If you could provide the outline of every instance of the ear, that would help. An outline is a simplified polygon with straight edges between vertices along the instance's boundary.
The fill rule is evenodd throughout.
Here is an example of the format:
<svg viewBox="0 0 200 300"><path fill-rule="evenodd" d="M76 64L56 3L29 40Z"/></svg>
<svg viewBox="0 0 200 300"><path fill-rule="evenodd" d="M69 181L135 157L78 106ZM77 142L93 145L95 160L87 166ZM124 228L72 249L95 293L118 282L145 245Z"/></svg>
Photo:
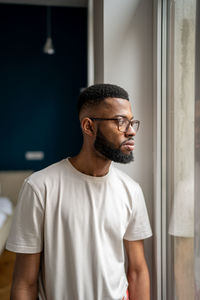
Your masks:
<svg viewBox="0 0 200 300"><path fill-rule="evenodd" d="M95 134L95 128L94 123L90 118L86 117L82 119L81 122L81 126L83 133L87 134L85 135L94 136Z"/></svg>

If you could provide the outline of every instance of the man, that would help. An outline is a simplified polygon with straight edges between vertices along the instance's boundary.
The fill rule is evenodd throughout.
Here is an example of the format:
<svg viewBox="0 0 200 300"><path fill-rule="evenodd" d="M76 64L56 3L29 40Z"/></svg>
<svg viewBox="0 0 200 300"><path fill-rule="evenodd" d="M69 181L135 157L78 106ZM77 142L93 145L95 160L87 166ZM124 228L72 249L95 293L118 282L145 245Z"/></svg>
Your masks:
<svg viewBox="0 0 200 300"><path fill-rule="evenodd" d="M142 191L138 184L129 177L111 165L111 161L126 163L133 161L134 137L139 126L139 121L134 120L127 92L118 86L107 84L98 84L85 89L79 97L78 110L83 136L83 143L81 151L77 156L65 159L41 171L32 174L25 182L21 191L11 232L7 244L7 249L18 253L15 266L11 296L11 300L29 300L33 299L50 300L114 300L128 299L127 292L130 300L150 300L149 275L144 255L143 240L152 235ZM125 250L128 258L128 268L126 277L125 264Z"/></svg>

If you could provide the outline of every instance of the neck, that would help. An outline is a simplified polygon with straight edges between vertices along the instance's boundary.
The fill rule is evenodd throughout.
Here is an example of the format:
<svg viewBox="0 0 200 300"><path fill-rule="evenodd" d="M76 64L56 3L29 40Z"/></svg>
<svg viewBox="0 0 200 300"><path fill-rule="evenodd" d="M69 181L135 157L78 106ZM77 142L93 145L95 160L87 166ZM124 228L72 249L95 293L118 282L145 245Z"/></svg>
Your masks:
<svg viewBox="0 0 200 300"><path fill-rule="evenodd" d="M109 172L109 168L111 163L112 162L99 154L93 152L85 151L83 147L78 155L71 158L69 158L69 160L76 169L81 172L87 175L98 177L104 176Z"/></svg>

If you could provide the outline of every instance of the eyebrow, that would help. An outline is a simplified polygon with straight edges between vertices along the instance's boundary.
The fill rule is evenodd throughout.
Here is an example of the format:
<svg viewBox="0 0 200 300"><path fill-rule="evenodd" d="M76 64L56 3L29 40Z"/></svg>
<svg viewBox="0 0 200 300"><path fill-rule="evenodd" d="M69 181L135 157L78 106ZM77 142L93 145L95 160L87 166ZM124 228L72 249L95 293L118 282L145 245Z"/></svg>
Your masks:
<svg viewBox="0 0 200 300"><path fill-rule="evenodd" d="M123 115L116 115L113 117L123 117L128 119L127 116ZM131 120L134 119L134 116L132 116Z"/></svg>

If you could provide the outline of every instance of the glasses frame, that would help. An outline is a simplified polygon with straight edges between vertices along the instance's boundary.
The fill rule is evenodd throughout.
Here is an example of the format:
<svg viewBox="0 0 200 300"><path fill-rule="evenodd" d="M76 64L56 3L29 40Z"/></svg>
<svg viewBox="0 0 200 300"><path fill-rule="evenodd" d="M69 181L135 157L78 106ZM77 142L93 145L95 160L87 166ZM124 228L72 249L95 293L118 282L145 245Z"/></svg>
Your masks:
<svg viewBox="0 0 200 300"><path fill-rule="evenodd" d="M134 132L138 132L140 124L140 121L138 120L130 120L127 118L123 116L121 116L117 118L104 118L88 117L93 121L105 121L114 120L119 122L117 122L118 128L118 129L121 133L122 132L126 133L127 132L130 126L130 124L132 128L134 124L138 124L136 125L138 126L136 131ZM124 119L128 121L128 123L126 127L125 131L120 130L120 126L119 121L120 119Z"/></svg>

